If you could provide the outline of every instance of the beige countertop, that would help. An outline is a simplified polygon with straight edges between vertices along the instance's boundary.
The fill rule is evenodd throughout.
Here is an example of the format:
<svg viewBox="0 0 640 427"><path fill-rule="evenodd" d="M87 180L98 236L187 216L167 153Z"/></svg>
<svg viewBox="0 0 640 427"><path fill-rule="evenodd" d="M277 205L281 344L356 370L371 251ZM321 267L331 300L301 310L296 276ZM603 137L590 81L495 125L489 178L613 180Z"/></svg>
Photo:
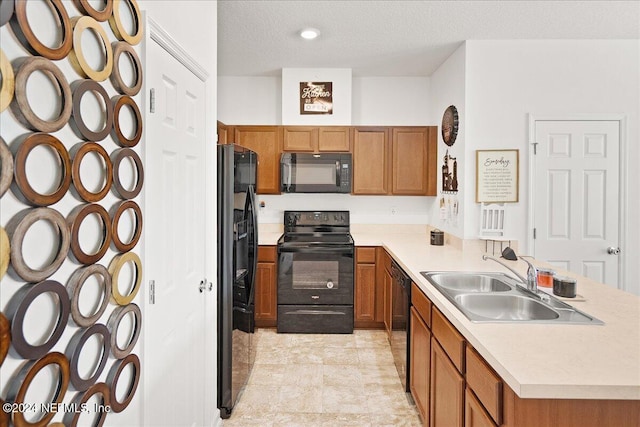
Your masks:
<svg viewBox="0 0 640 427"><path fill-rule="evenodd" d="M597 399L640 399L640 297L633 295L567 272L561 274L578 278L578 292L586 300L569 302L575 307L603 321L606 325L560 325L509 323L472 323L421 275L420 271L492 271L513 274L493 261L482 261L484 246L475 242L445 241L445 246L430 246L426 225L353 225L351 230L356 246L383 246L428 297L514 391L520 398ZM260 228L259 240L261 245L275 244L282 231ZM512 262L522 274L526 276L526 263Z"/></svg>

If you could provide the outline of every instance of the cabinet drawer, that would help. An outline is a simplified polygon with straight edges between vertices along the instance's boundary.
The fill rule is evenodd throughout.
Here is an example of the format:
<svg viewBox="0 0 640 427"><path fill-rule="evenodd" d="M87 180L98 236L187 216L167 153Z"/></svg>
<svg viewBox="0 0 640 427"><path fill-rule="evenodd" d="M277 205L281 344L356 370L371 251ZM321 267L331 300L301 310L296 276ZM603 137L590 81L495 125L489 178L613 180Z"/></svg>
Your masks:
<svg viewBox="0 0 640 427"><path fill-rule="evenodd" d="M415 283L412 283L411 296L412 304L420 315L426 324L430 328L431 326L431 308L432 304L431 302L418 287Z"/></svg>
<svg viewBox="0 0 640 427"><path fill-rule="evenodd" d="M356 263L366 263L375 264L376 258L376 247L356 247Z"/></svg>
<svg viewBox="0 0 640 427"><path fill-rule="evenodd" d="M276 246L258 246L258 262L276 262L277 256L276 250Z"/></svg>
<svg viewBox="0 0 640 427"><path fill-rule="evenodd" d="M498 425L502 423L502 382L499 376L490 368L479 354L470 347L466 347L466 375L467 383L487 411Z"/></svg>
<svg viewBox="0 0 640 427"><path fill-rule="evenodd" d="M465 342L464 338L448 320L434 307L432 311L432 331L433 335L438 341L460 373L464 373Z"/></svg>

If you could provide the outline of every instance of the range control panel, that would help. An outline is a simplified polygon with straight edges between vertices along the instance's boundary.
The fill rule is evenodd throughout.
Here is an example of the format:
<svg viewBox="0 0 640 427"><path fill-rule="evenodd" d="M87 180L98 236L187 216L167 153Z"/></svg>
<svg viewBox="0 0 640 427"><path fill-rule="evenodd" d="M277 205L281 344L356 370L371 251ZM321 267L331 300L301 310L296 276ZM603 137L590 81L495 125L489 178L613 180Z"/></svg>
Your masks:
<svg viewBox="0 0 640 427"><path fill-rule="evenodd" d="M293 227L301 227L334 226L349 226L350 222L349 211L284 211L284 225L286 228Z"/></svg>

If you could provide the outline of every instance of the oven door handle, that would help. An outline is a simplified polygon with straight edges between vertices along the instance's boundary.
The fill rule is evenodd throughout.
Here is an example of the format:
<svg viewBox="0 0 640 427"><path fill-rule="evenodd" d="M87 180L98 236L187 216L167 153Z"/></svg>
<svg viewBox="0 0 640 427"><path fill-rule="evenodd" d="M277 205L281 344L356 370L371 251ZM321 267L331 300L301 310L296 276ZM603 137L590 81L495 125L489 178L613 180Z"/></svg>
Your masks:
<svg viewBox="0 0 640 427"><path fill-rule="evenodd" d="M311 246L281 247L283 246L278 247L278 252L281 253L323 253L350 254L354 253L354 247L326 247L313 245Z"/></svg>

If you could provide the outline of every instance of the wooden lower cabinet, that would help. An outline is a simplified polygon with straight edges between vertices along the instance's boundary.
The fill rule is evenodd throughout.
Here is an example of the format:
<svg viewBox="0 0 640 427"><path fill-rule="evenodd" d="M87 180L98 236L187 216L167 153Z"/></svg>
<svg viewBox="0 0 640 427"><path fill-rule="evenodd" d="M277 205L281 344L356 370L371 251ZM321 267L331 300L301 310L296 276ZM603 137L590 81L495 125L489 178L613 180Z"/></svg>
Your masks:
<svg viewBox="0 0 640 427"><path fill-rule="evenodd" d="M380 320L376 316L376 300L382 296L377 293L376 268L376 247L356 247L356 266L355 277L354 300L354 326L357 328L364 328L379 327Z"/></svg>
<svg viewBox="0 0 640 427"><path fill-rule="evenodd" d="M255 294L255 322L257 327L275 327L277 322L277 254L275 246L260 246L258 249L258 261L256 273Z"/></svg>
<svg viewBox="0 0 640 427"><path fill-rule="evenodd" d="M427 325L416 309L412 307L410 313L410 382L410 390L421 418L428 426L429 414L430 369L431 335Z"/></svg>
<svg viewBox="0 0 640 427"><path fill-rule="evenodd" d="M464 421L463 417L464 405L464 390L465 386L464 379L458 371L436 339L432 337L431 344L430 401L430 427L462 427Z"/></svg>
<svg viewBox="0 0 640 427"><path fill-rule="evenodd" d="M464 427L496 427L497 425L493 421L490 415L485 410L485 409L470 389L467 386L465 393L465 420Z"/></svg>

